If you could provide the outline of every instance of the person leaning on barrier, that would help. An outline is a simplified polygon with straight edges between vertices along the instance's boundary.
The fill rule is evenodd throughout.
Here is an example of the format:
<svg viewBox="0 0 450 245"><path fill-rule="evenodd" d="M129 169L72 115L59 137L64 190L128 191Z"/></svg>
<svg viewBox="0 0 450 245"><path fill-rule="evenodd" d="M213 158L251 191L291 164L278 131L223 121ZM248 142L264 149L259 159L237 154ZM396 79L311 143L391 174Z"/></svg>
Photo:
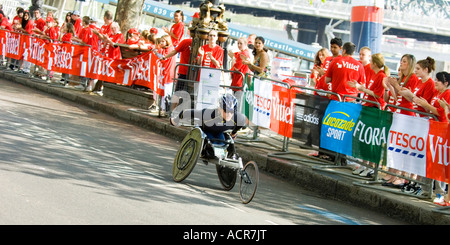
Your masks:
<svg viewBox="0 0 450 245"><path fill-rule="evenodd" d="M222 141L226 140L224 132L228 130L232 130L230 135L233 139L237 137L237 132L248 124L247 118L241 113L237 111L237 100L235 96L231 94L224 94L219 100L219 105L215 108L208 108L200 110L194 110L190 109L178 111L174 111L169 119L171 124L175 126L179 125L180 120L192 119L196 119L200 120L199 126L206 135L208 139L214 142L214 138ZM203 157L210 158L214 158L214 152L211 152L212 148L211 146L206 145Z"/></svg>

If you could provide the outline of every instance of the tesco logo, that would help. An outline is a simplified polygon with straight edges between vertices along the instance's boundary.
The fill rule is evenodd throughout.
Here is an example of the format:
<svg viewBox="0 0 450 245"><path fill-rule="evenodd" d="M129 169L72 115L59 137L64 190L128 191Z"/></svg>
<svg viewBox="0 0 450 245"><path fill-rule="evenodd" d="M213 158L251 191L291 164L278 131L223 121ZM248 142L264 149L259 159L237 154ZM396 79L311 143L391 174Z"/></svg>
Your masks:
<svg viewBox="0 0 450 245"><path fill-rule="evenodd" d="M415 150L421 151L425 149L425 142L426 142L424 138L415 136L416 135L410 135L406 133L403 133L391 130L389 133L390 133L390 139L391 137L390 143L399 146L410 149Z"/></svg>

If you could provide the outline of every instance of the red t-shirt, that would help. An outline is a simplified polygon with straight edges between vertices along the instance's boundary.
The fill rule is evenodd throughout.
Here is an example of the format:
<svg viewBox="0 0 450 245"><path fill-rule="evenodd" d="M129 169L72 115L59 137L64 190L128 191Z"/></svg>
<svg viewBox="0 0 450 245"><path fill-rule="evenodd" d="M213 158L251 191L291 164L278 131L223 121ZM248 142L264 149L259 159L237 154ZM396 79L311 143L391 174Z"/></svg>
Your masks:
<svg viewBox="0 0 450 245"><path fill-rule="evenodd" d="M325 74L323 75L317 79L316 80L315 89L318 89L327 91L331 91L331 83L327 84L325 81ZM332 56L327 56L324 61L321 65L320 68L321 66L324 70L326 72L330 64L334 57ZM322 93L314 92L315 95L319 95L322 96L327 97L327 94ZM338 57L340 57L339 55Z"/></svg>
<svg viewBox="0 0 450 245"><path fill-rule="evenodd" d="M415 87L416 88L418 83L420 82L418 78L415 74L411 74L411 75L406 84L404 84L406 80L407 76L403 77L401 84L402 86L403 87L407 88L411 91L415 91ZM401 95L397 95L397 97L395 101L390 100L389 103L392 104L405 108L414 109L413 102L408 101L407 99L402 97ZM400 110L400 114L415 116L414 112L405 110ZM398 110L394 108L394 113Z"/></svg>
<svg viewBox="0 0 450 245"><path fill-rule="evenodd" d="M33 33L34 26L34 22L33 20L29 20L27 24L24 29L25 29L25 31L29 34L33 34L34 32Z"/></svg>
<svg viewBox="0 0 450 245"><path fill-rule="evenodd" d="M439 122L448 122L445 113L445 109L441 107L438 101L439 99L443 99L448 102L450 102L450 90L448 89L446 89L443 93L439 93L439 91L435 90L436 92L433 98L432 99L430 104L436 108L439 114L439 116L437 116ZM434 120L434 118L431 119Z"/></svg>
<svg viewBox="0 0 450 245"><path fill-rule="evenodd" d="M51 40L57 40L59 36L59 31L54 27L50 27L52 28L47 28L45 31L45 35L49 36Z"/></svg>
<svg viewBox="0 0 450 245"><path fill-rule="evenodd" d="M427 81L423 82L420 80L417 85L417 86L414 91L412 91L417 97L421 97L425 99L429 104L436 93L435 84L431 77ZM426 112L423 108L415 104L412 105L414 109L422 112ZM427 117L426 116L422 114L418 114L418 116L425 117Z"/></svg>
<svg viewBox="0 0 450 245"><path fill-rule="evenodd" d="M126 44L129 45L138 44L140 41L140 39L135 39L129 38L128 40L127 38Z"/></svg>
<svg viewBox="0 0 450 245"><path fill-rule="evenodd" d="M204 53L202 61L202 66L214 68L220 68L221 65L222 67L223 59L223 55L224 51L223 50L220 46L216 45L214 48L210 48L208 44L203 46L202 46ZM219 67L216 67L213 62L209 59L208 52L212 52L212 56L219 62Z"/></svg>
<svg viewBox="0 0 450 245"><path fill-rule="evenodd" d="M111 25L112 23L108 24L110 25L103 25L100 29L100 33L103 35L110 37L112 34ZM100 50L101 53L106 54L106 44L102 42Z"/></svg>
<svg viewBox="0 0 450 245"><path fill-rule="evenodd" d="M72 40L71 39L73 35L71 34L73 33L66 33L61 37L61 41L65 42L72 43Z"/></svg>
<svg viewBox="0 0 450 245"><path fill-rule="evenodd" d="M83 19L79 18L75 21L74 25L75 31L75 33L79 38L81 30L83 29L82 20Z"/></svg>
<svg viewBox="0 0 450 245"><path fill-rule="evenodd" d="M248 57L246 58L250 58L249 50L245 48L245 50L237 52L234 54L235 58L235 62L231 70L235 70L241 72L245 77L245 74L250 72L250 70L248 66L242 63L242 60L241 55ZM239 73L232 72L231 74L232 78L231 86L243 87L243 76ZM236 91L241 90L236 88L232 88L232 90Z"/></svg>
<svg viewBox="0 0 450 245"><path fill-rule="evenodd" d="M80 32L79 38L85 43L88 45L90 45L92 49L98 51L98 44L99 44L98 40L98 36L94 34L91 27L89 25L88 27L84 27Z"/></svg>
<svg viewBox="0 0 450 245"><path fill-rule="evenodd" d="M42 18L37 19L35 22L37 30L38 29L43 32L46 25L46 21Z"/></svg>
<svg viewBox="0 0 450 245"><path fill-rule="evenodd" d="M162 61L163 71L162 70L163 80L163 84L166 84L174 82L173 81L176 63L176 57L174 56L171 57ZM170 46L165 49L159 49L158 51L164 56L173 51L175 47L171 46Z"/></svg>
<svg viewBox="0 0 450 245"><path fill-rule="evenodd" d="M120 47L115 47L111 45L107 44L106 47L106 56L110 58L117 59L121 59L121 56ZM114 43L125 43L125 40L121 32L110 36L111 41Z"/></svg>
<svg viewBox="0 0 450 245"><path fill-rule="evenodd" d="M185 28L184 22L181 21L173 25L172 26L170 30L173 33L179 38L177 39L176 39L171 36L172 45L175 47L182 41L182 38L184 34L184 26Z"/></svg>
<svg viewBox="0 0 450 245"><path fill-rule="evenodd" d="M178 52L176 53L180 53L180 59L179 63L182 64L189 64L190 54L191 54L190 50L191 48L192 40L190 37L189 39L185 39L181 41L177 47L174 49ZM178 68L178 74L187 75L188 69L188 67L183 65L179 65Z"/></svg>
<svg viewBox="0 0 450 245"><path fill-rule="evenodd" d="M6 17L3 17L0 23L0 26L10 31L14 30L13 29L11 24Z"/></svg>
<svg viewBox="0 0 450 245"><path fill-rule="evenodd" d="M368 89L374 92L374 94L378 96L378 98L376 98L367 94L365 94L364 99L377 102L380 104L382 110L384 110L386 103L384 100L383 96L384 96L385 89L383 85L383 80L386 76L385 72L380 70L377 74L373 73L373 75L370 80L366 83ZM377 105L369 102L363 102L362 105L372 107L377 107Z"/></svg>
<svg viewBox="0 0 450 245"><path fill-rule="evenodd" d="M376 75L375 74L371 67L371 64L370 63L364 66L366 81L367 82L369 82L371 80L372 76Z"/></svg>
<svg viewBox="0 0 450 245"><path fill-rule="evenodd" d="M334 58L330 64L325 76L331 78L331 84L332 92L336 93L342 96L347 95L356 97L358 94L358 89L348 86L348 81L356 80L360 84L365 84L365 74L364 68L361 63L350 56L342 56ZM331 95L330 99L338 100L337 96ZM350 101L355 100L352 98L346 98L346 101Z"/></svg>

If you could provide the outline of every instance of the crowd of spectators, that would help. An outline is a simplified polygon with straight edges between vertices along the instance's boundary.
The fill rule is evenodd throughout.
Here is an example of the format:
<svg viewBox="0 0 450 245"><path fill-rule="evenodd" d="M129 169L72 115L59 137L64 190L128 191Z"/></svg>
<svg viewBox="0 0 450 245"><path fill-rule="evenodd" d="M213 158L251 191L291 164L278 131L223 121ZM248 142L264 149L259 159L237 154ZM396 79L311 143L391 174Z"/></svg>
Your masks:
<svg viewBox="0 0 450 245"><path fill-rule="evenodd" d="M448 122L450 115L450 94L448 87L450 80L449 74L444 71L437 71L434 80L432 76L435 71L435 61L431 57L418 61L410 54L405 54L401 59L397 77L391 76L382 54L372 54L368 47L364 47L359 50L359 60L353 58L356 47L352 42L343 43L340 38L333 38L330 42L330 49L324 48L317 52L311 75L311 85L317 89L316 95L327 97L333 100L339 100L346 96L346 101L357 103L362 100L362 106L374 106L384 110L387 105L395 105L400 108L390 107L386 110L411 116L427 117L431 114L433 120ZM158 37L158 29L154 28L140 31L135 28L129 29L125 36L121 33L119 24L113 21L113 14L109 11L105 11L103 17L104 23L101 27L97 26L97 20L88 16L81 17L79 11L68 12L61 25L50 10L45 15L38 9L33 12L33 18L29 11L19 8L12 20L0 13L0 28L32 35L37 35L49 41L75 43L90 46L104 56L115 59L122 59L120 48L115 43L126 44L131 48L155 52L161 60L164 87L172 84L175 77L179 79L176 84L174 91L187 91L189 86L186 82L188 67L182 65L190 62L192 39L184 33L184 14L180 9L175 12L172 26L162 28L165 33ZM196 64L213 68L223 68L224 55L228 55L232 61L231 70L245 74L250 73L263 77L270 77L270 59L264 44L264 38L253 34L247 38L238 38L236 52L230 51L226 54L218 42L218 32L212 29L208 34L207 43L199 48ZM386 175L384 184L420 195L422 191L418 184L394 175ZM86 90L101 93L103 82L82 77L80 86ZM25 73L30 73L31 63L23 60L15 60L9 59L10 68ZM238 91L244 81L241 75L237 73L231 75L231 84L233 91ZM33 75L40 77L44 75L51 78L54 74L49 70L45 75L43 67L35 67ZM371 172L361 167L358 171L355 167L354 173L367 176ZM443 196L435 202L446 205L450 201L448 195L444 198ZM424 178L393 170L393 173L418 179ZM69 75L62 74L61 82L68 85ZM180 66L176 69L176 56L179 52ZM153 108L159 110L156 103ZM319 93L326 91L330 93Z"/></svg>

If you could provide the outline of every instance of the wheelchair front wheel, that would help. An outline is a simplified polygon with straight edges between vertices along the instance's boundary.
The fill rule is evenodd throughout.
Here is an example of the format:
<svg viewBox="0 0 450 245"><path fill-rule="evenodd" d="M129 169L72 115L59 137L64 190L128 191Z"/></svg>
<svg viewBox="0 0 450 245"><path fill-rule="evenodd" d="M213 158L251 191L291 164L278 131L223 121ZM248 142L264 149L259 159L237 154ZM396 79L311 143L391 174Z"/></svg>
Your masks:
<svg viewBox="0 0 450 245"><path fill-rule="evenodd" d="M259 180L259 170L257 164L253 161L249 161L249 162L245 164L244 168L240 170L240 178L239 193L241 201L245 204L249 203L253 198L256 192L257 187Z"/></svg>
<svg viewBox="0 0 450 245"><path fill-rule="evenodd" d="M221 184L223 188L227 191L231 190L234 186L236 182L237 175L237 171L228 167L220 166L221 165L216 165L216 170Z"/></svg>

